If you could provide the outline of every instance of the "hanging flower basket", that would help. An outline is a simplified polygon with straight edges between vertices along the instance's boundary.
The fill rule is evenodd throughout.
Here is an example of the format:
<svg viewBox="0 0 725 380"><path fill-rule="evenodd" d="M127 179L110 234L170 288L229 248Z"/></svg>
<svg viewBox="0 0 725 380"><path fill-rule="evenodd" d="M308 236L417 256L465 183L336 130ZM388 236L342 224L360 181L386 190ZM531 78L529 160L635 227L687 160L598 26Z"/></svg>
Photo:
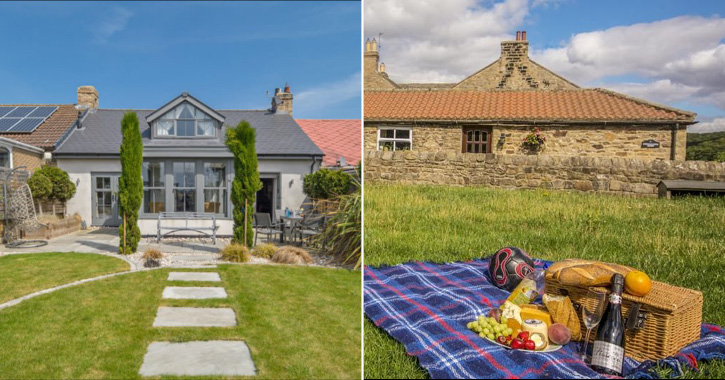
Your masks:
<svg viewBox="0 0 725 380"><path fill-rule="evenodd" d="M544 145L546 141L546 137L541 135L540 129L538 127L532 129L522 140L522 148L527 151L533 153L542 151L544 149Z"/></svg>

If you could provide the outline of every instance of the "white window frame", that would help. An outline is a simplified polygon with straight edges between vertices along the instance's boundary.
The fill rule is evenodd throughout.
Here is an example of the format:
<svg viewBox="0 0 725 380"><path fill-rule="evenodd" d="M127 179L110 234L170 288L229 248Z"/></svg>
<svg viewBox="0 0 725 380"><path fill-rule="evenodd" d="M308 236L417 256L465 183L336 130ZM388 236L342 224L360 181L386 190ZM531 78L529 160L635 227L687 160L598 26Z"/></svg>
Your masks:
<svg viewBox="0 0 725 380"><path fill-rule="evenodd" d="M413 150L413 132L412 127L408 126L378 126L377 133L376 150L381 151L380 142L393 142L393 150L391 151L396 151L395 142L408 142L410 145L410 150ZM395 137L391 138L381 138L381 130L406 130L410 132L408 138L399 138Z"/></svg>
<svg viewBox="0 0 725 380"><path fill-rule="evenodd" d="M0 149L7 149L9 155L8 158L8 164L9 166L5 169L13 169L13 151L12 146L0 145ZM3 167L0 167L0 169L3 169Z"/></svg>

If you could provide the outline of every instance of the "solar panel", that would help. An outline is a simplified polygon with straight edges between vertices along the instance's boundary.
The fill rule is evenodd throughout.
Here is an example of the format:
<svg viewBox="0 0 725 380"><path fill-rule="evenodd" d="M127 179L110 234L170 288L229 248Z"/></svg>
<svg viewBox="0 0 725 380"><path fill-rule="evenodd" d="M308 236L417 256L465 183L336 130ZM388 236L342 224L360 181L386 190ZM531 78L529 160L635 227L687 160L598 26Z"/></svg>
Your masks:
<svg viewBox="0 0 725 380"><path fill-rule="evenodd" d="M24 118L10 129L9 132L31 132L37 128L44 120L43 118Z"/></svg>
<svg viewBox="0 0 725 380"><path fill-rule="evenodd" d="M2 118L4 119L0 119L0 132L6 132L15 124L20 120L22 120L18 118L14 118L10 119Z"/></svg>
<svg viewBox="0 0 725 380"><path fill-rule="evenodd" d="M23 106L13 107L5 106L0 108L0 133L31 133L38 127L51 115L59 108L56 106Z"/></svg>
<svg viewBox="0 0 725 380"><path fill-rule="evenodd" d="M28 117L37 117L46 118L53 114L58 107L52 106L40 106L29 114Z"/></svg>
<svg viewBox="0 0 725 380"><path fill-rule="evenodd" d="M15 108L16 107L0 107L0 118L4 116Z"/></svg>
<svg viewBox="0 0 725 380"><path fill-rule="evenodd" d="M31 106L19 106L14 110L4 116L5 117L24 117L26 116L37 107Z"/></svg>

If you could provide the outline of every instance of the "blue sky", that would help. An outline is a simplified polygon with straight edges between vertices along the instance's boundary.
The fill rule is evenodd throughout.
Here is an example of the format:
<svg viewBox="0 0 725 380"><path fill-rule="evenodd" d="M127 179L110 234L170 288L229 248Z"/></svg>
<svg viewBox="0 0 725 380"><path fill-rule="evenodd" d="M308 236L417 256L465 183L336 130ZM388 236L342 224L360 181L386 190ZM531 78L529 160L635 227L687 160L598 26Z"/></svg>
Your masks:
<svg viewBox="0 0 725 380"><path fill-rule="evenodd" d="M93 85L99 90L101 108L157 108L186 90L213 108L262 109L269 107L270 99L265 95L288 82L294 95L294 117L299 118L360 118L361 6L359 2L92 2L57 3L53 2L1 2L0 7L0 32L4 44L0 68L0 103L76 103L76 87L83 85Z"/></svg>
<svg viewBox="0 0 725 380"><path fill-rule="evenodd" d="M437 0L365 0L365 37L375 37L382 33L381 57L391 78L401 82L456 82L496 60L500 54L500 41L514 38L517 30L527 30L531 58L583 87L603 87L652 101L696 112L701 123L689 130L693 132L725 130L725 11L725 1L624 0L447 0L444 5Z"/></svg>

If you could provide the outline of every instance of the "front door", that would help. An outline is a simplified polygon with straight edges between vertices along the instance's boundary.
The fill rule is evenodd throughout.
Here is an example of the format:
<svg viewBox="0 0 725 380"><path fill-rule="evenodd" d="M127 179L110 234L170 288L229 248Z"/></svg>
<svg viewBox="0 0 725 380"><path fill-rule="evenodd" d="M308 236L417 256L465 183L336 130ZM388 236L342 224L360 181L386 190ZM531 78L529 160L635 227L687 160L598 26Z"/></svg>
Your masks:
<svg viewBox="0 0 725 380"><path fill-rule="evenodd" d="M92 184L93 188L92 205L92 225L99 226L120 226L120 219L118 213L118 182L120 174L116 173L92 174Z"/></svg>
<svg viewBox="0 0 725 380"><path fill-rule="evenodd" d="M275 186L276 178L267 178L263 177L259 179L262 183L262 188L257 192L256 197L256 207L255 211L258 213L268 213L274 220L275 216L274 209L275 211Z"/></svg>

